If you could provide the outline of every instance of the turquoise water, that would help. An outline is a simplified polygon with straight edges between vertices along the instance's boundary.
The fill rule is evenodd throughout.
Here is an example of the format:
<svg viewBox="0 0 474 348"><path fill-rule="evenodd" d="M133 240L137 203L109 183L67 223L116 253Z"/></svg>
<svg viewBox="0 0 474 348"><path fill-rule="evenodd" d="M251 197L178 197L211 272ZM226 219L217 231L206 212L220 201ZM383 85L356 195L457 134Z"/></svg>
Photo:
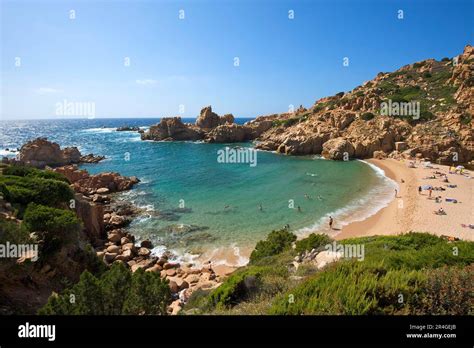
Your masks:
<svg viewBox="0 0 474 348"><path fill-rule="evenodd" d="M5 148L15 148L27 140L39 136L46 136L63 146L78 145L83 153L91 152L107 156L107 160L97 164L82 166L92 173L111 171L137 176L142 182L132 190L119 195L120 199L131 201L146 211L128 228L140 238L150 238L161 250L167 248L180 255L196 255L213 250L231 248L238 257L241 248L251 248L271 231L289 224L291 230L299 234L305 234L315 230L326 231L327 215L334 215L337 228L351 220L361 219L384 205L393 192L393 185L378 171L361 161L337 162L311 157L290 157L262 151L257 151L257 165L253 167L246 163L221 163L217 161L218 151L228 146L248 147L252 144L211 144L188 142L157 142L141 141L138 132L114 132L115 127L125 125L150 126L158 121L149 119L131 120L95 120L39 121L3 123L0 129L1 142L0 153L6 154Z"/></svg>

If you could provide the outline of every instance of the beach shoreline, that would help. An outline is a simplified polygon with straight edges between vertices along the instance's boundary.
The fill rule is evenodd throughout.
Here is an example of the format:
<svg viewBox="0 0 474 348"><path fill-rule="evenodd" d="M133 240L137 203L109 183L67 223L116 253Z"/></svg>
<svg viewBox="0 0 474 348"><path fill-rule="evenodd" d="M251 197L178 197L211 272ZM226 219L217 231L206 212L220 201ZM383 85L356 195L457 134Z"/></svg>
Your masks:
<svg viewBox="0 0 474 348"><path fill-rule="evenodd" d="M416 168L409 168L409 160L383 159L369 159L365 161L383 171L385 176L397 184L397 196L393 190L393 196L389 202L374 213L366 217L367 209L365 208L351 214L352 221L348 223L335 220L332 231L324 223L310 233L325 233L337 240L376 235L396 235L411 232L425 232L440 236L445 236L474 241L474 229L467 227L462 227L461 224L469 225L474 223L474 219L468 217L474 217L474 184L474 180L459 174L449 174L450 166L433 164L431 168L425 168L420 161L415 164ZM237 260L233 252L221 250L216 254L199 256L200 261L209 260L215 265L217 274L227 275L239 267L233 265ZM417 188L424 185L431 185L435 187L444 187L445 191L433 190L431 200L427 189L420 193ZM437 171L448 175L449 184L442 181L443 177L437 174L435 179L425 179ZM249 257L251 252L252 248L241 248L239 257ZM446 215L437 215L433 213L441 207L446 211ZM458 203L445 202L448 197L457 199ZM442 196L442 202L436 204L435 197ZM309 233L298 235L299 239L306 237ZM457 186L454 188L447 188L447 184ZM361 219L356 218L358 214L362 215Z"/></svg>
<svg viewBox="0 0 474 348"><path fill-rule="evenodd" d="M386 176L396 182L399 187L396 198L395 193L390 203L375 214L361 221L356 221L342 227L341 231L334 238L338 240L375 235L392 235L406 233L411 231L432 233L439 236L443 235L466 240L474 240L474 230L467 227L462 227L461 223L467 225L474 223L467 218L474 216L473 205L474 180L460 174L449 174L449 166L433 164L431 168L425 168L420 162L416 163L416 168L409 168L407 160L383 159L385 160L371 159L368 162L383 170ZM444 187L445 191L433 190L431 200L428 191L418 192L418 186L431 185L435 187ZM434 172L447 173L449 183L444 183L441 175L435 175L436 179L428 179ZM437 215L433 212L442 207L447 215ZM446 202L445 198L455 198L459 203ZM434 198L441 195L441 202L437 203ZM456 188L450 188L445 185L456 185Z"/></svg>

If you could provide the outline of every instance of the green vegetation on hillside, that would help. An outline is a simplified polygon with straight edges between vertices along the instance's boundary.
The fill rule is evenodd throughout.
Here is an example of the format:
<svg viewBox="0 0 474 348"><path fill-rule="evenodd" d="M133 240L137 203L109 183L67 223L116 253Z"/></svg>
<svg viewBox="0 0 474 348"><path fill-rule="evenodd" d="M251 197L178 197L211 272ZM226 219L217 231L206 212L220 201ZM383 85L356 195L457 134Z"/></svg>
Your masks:
<svg viewBox="0 0 474 348"><path fill-rule="evenodd" d="M341 245L364 245L364 260L342 259L321 269L310 263L301 263L297 271L289 265L296 255L313 249L322 250L331 240L325 235L312 235L296 243L294 247L287 248L290 237L282 234L278 239L273 232L265 242L264 256L253 260L249 265L236 271L218 288L209 293L199 293L198 298L192 298L184 309L190 313L233 314L348 314L354 315L371 314L473 314L474 302L472 291L474 287L474 243L462 241L450 242L430 234L413 233L397 236L376 236L337 241Z"/></svg>
<svg viewBox="0 0 474 348"><path fill-rule="evenodd" d="M8 175L24 177L29 177L55 180L62 181L69 183L67 179L63 174L54 172L50 170L40 170L33 167L24 166L18 165L13 166L9 166L3 169L3 175Z"/></svg>
<svg viewBox="0 0 474 348"><path fill-rule="evenodd" d="M63 181L54 179L48 179L35 175L30 176L0 175L0 192L4 198L16 208L18 217L22 217L27 205L33 203L54 207L58 207L62 204L68 203L74 197L72 191L67 183ZM3 171L8 173L8 167Z"/></svg>
<svg viewBox="0 0 474 348"><path fill-rule="evenodd" d="M159 273L147 272L140 269L132 274L123 264L115 264L98 278L86 271L81 276L79 282L72 287L67 289L60 295L54 294L49 298L48 303L39 310L38 314L45 315L120 315L124 314L131 315L164 315L171 298L171 294L167 281L161 279Z"/></svg>
<svg viewBox="0 0 474 348"><path fill-rule="evenodd" d="M266 240L259 241L256 245L253 251L250 256L250 263L254 263L259 260L265 257L275 255L280 253L286 250L290 249L292 242L296 241L296 236L286 230L280 230L276 231L272 231L268 236Z"/></svg>

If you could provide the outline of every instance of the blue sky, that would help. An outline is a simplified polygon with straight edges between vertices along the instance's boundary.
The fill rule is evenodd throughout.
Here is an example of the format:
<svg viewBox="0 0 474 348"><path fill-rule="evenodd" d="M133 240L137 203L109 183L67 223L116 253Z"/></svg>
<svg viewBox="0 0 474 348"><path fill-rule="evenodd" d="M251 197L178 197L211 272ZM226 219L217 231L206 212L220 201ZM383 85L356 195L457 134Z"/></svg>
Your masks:
<svg viewBox="0 0 474 348"><path fill-rule="evenodd" d="M96 117L158 117L179 115L180 105L184 106L183 117L195 117L203 106L211 105L218 114L232 113L237 117L249 117L287 111L290 105L309 107L319 98L342 91L347 91L372 78L380 71L392 71L406 64L428 58L451 57L460 53L465 45L473 43L474 23L473 0L420 1L359 0L295 1L232 0L210 1L111 1L1 0L1 117L11 119L54 118L57 102L95 102ZM343 67L343 57L349 57L349 67ZM240 65L234 67L234 57L239 57ZM130 66L124 66L125 58L130 57ZM75 10L75 19L69 19L71 10ZM185 19L179 19L180 10L184 10ZM288 19L290 10L294 10L294 19ZM400 8L405 18L397 19ZM16 66L19 57L21 65Z"/></svg>

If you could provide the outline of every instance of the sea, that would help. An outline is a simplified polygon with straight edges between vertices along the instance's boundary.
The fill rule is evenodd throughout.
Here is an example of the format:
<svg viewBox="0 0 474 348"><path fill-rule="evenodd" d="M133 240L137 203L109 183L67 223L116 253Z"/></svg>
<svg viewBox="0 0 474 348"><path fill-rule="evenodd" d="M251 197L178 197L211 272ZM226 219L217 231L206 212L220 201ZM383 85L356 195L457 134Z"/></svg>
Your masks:
<svg viewBox="0 0 474 348"><path fill-rule="evenodd" d="M138 132L120 132L115 129L122 126L137 126L144 130L161 121L156 118L128 118L97 119L11 120L0 121L0 156L15 157L22 144L37 137L45 137L63 146L77 146L82 154L104 155L107 159L97 164L84 164L79 166L93 174L101 172L117 172L122 175L139 177L140 183L131 190L117 194L117 199L129 201L142 209L142 214L127 228L139 240L150 239L155 246L153 253L160 254L167 249L180 261L200 262L206 258L223 258L215 261L232 266L241 266L248 262L249 253L258 241L263 239L272 231L286 227L300 237L313 233L327 233L333 236L343 226L353 221L360 221L380 210L392 200L396 183L385 176L382 170L364 161L330 161L317 156L288 156L266 151L256 151L255 163L237 163L218 161L219 154L226 149L246 151L252 147L253 143L213 144L201 142L164 142L142 141ZM328 216L333 216L335 230L328 230ZM196 122L193 118L183 118L183 122ZM250 119L235 119L240 125Z"/></svg>

